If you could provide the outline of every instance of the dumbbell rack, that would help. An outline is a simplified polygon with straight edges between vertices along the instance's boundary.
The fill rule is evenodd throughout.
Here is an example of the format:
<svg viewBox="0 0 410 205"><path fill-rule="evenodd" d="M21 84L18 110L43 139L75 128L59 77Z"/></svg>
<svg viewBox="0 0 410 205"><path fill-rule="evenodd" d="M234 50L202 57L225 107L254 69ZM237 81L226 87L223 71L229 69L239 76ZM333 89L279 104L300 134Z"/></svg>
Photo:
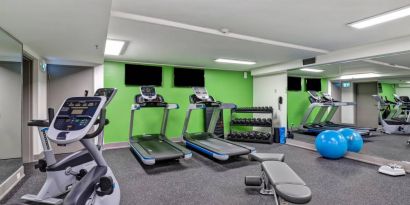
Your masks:
<svg viewBox="0 0 410 205"><path fill-rule="evenodd" d="M231 113L230 132L227 137L228 140L235 141L246 142L269 143L273 143L274 139L274 129L272 125L272 120L274 116L273 107L243 107L241 108L231 109ZM238 132L232 131L234 127L240 127L240 126L263 127L270 127L270 133L258 131L248 131ZM269 118L234 118L233 113L254 113L265 114L270 115Z"/></svg>

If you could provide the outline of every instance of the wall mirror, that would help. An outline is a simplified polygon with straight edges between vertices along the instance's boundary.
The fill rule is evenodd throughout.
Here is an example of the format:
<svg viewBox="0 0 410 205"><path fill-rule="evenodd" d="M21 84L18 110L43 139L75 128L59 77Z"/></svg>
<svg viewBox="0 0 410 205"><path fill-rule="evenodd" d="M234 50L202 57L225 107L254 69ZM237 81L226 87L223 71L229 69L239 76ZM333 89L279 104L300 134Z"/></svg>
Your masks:
<svg viewBox="0 0 410 205"><path fill-rule="evenodd" d="M338 129L342 127L351 127L360 129L364 142L363 148L360 153L396 161L410 161L409 153L410 149L409 141L410 129L410 53L402 53L393 55L377 57L355 61L292 70L288 72L288 126L295 134L295 140L306 142L314 144L316 135L323 129ZM325 104L330 99L337 103ZM317 96L324 103L317 103ZM377 100L374 96L378 96L382 101Z"/></svg>
<svg viewBox="0 0 410 205"><path fill-rule="evenodd" d="M0 94L1 92L0 101L0 185L22 166L21 135L22 124L21 113L22 107L21 103L22 93L22 44L0 28Z"/></svg>

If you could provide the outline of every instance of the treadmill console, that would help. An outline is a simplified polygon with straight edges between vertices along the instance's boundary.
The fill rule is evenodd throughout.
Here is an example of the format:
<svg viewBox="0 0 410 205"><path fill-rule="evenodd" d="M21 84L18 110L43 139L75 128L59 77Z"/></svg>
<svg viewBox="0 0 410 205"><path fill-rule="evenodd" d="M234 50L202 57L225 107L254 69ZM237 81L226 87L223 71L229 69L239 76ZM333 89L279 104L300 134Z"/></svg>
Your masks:
<svg viewBox="0 0 410 205"><path fill-rule="evenodd" d="M106 96L95 96L93 97L74 97L66 99L65 101L59 110L57 115L52 122L48 132L48 136L50 140L59 144L67 144L82 139L88 132L92 127L99 115L106 102Z"/></svg>
<svg viewBox="0 0 410 205"><path fill-rule="evenodd" d="M140 90L140 94L136 95L135 98L135 103L139 105L139 107L167 107L167 104L162 96L156 93L156 90L154 86L141 86Z"/></svg>
<svg viewBox="0 0 410 205"><path fill-rule="evenodd" d="M317 102L321 102L321 98L318 92L316 91L308 91L306 92L310 95L309 98L310 102L312 103Z"/></svg>
<svg viewBox="0 0 410 205"><path fill-rule="evenodd" d="M210 97L206 89L207 88L201 87L193 87L193 90L196 97L202 101L210 101Z"/></svg>
<svg viewBox="0 0 410 205"><path fill-rule="evenodd" d="M156 99L157 97L156 91L154 86L141 86L140 91L142 97L146 100L151 101Z"/></svg>
<svg viewBox="0 0 410 205"><path fill-rule="evenodd" d="M116 94L117 93L117 89L115 88L100 88L95 92L94 96L105 96L106 98L105 106L108 105Z"/></svg>
<svg viewBox="0 0 410 205"><path fill-rule="evenodd" d="M326 93L322 93L323 95L323 99L327 102L336 102L332 97L330 94Z"/></svg>

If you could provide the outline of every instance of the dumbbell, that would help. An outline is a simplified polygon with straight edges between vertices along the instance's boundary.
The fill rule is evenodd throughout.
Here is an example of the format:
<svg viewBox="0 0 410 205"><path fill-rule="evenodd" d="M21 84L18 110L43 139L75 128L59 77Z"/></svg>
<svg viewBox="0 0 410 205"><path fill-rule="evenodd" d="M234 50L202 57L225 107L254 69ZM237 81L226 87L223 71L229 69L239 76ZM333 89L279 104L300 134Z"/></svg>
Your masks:
<svg viewBox="0 0 410 205"><path fill-rule="evenodd" d="M269 133L265 133L264 138L262 139L267 140L270 138L271 134Z"/></svg>
<svg viewBox="0 0 410 205"><path fill-rule="evenodd" d="M257 134L254 132L250 132L249 135L249 139L255 139Z"/></svg>
<svg viewBox="0 0 410 205"><path fill-rule="evenodd" d="M254 124L257 125L261 125L261 118L258 118L254 119Z"/></svg>
<svg viewBox="0 0 410 205"><path fill-rule="evenodd" d="M251 124L251 120L248 118L244 118L244 124L247 125Z"/></svg>
<svg viewBox="0 0 410 205"><path fill-rule="evenodd" d="M238 139L239 137L239 133L238 132L234 132L232 137L235 139Z"/></svg>
<svg viewBox="0 0 410 205"><path fill-rule="evenodd" d="M256 132L256 137L254 137L258 140L261 140L263 137L263 133L258 132L257 134Z"/></svg>
<svg viewBox="0 0 410 205"><path fill-rule="evenodd" d="M268 119L267 120L268 125L270 125L271 127L272 123L272 119L270 118Z"/></svg>
<svg viewBox="0 0 410 205"><path fill-rule="evenodd" d="M238 138L243 139L247 139L247 136L245 132L239 132L238 134Z"/></svg>

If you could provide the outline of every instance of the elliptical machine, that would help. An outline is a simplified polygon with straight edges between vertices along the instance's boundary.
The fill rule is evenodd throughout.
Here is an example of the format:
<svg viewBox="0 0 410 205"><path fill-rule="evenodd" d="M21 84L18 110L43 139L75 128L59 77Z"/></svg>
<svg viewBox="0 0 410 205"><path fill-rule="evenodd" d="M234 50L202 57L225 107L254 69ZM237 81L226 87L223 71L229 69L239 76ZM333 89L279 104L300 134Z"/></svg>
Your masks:
<svg viewBox="0 0 410 205"><path fill-rule="evenodd" d="M390 106L390 103L384 101L384 100L381 96L377 95L372 95L372 97L376 100L378 109L379 111L379 120L382 126L384 132L388 134L410 134L410 122L403 121L399 120L389 119L384 119L382 114L386 108L386 107Z"/></svg>
<svg viewBox="0 0 410 205"><path fill-rule="evenodd" d="M54 110L49 108L49 120L33 120L28 123L29 126L37 126L40 134L41 141L44 151L44 159L39 160L39 162L34 167L42 172L46 172L47 176L46 181L37 195L26 194L21 198L26 201L37 202L47 204L62 204L64 201L60 197L71 190L73 186L77 183L92 169L98 165L87 148L74 153L57 162L48 138L47 134L50 124L54 117ZM104 110L115 95L118 89L113 88L103 88L97 90L94 96L103 96L107 99L104 104ZM98 142L96 146L94 145L100 154L103 146L103 136L102 131L95 136L98 136ZM108 124L108 119L101 120L101 118L96 120L95 124L98 124L104 126ZM68 104L74 106L76 104Z"/></svg>

